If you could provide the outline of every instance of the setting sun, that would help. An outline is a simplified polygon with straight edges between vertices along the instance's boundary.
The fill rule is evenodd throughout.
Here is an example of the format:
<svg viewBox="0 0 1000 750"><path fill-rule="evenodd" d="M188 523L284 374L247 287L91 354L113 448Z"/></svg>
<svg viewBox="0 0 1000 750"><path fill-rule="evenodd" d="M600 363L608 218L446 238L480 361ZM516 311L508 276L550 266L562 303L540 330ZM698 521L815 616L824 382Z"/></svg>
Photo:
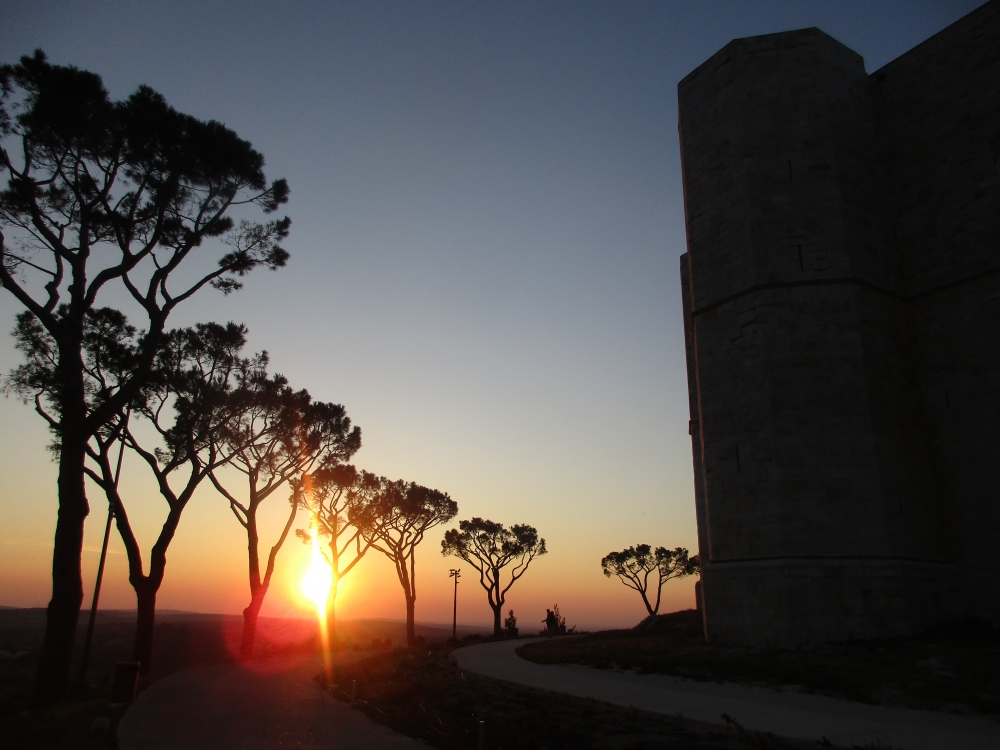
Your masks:
<svg viewBox="0 0 1000 750"><path fill-rule="evenodd" d="M318 617L323 620L325 616L329 594L332 582L332 572L330 566L323 556L320 546L315 525L311 525L310 531L311 537L311 549L309 566L302 581L302 590L306 597L315 605Z"/></svg>
<svg viewBox="0 0 1000 750"><path fill-rule="evenodd" d="M327 622L327 604L332 581L332 570L323 555L320 547L315 523L310 523L311 540L310 553L310 563L302 582L302 589L304 593L315 605L319 627L321 646L324 664L324 685L330 685L332 674L330 655L329 633Z"/></svg>

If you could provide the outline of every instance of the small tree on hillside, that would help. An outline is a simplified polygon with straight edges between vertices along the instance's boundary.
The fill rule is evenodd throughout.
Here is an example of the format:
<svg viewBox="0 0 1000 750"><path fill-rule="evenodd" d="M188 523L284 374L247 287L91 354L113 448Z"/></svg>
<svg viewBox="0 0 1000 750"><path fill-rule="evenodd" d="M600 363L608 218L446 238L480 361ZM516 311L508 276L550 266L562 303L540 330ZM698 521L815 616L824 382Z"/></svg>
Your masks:
<svg viewBox="0 0 1000 750"><path fill-rule="evenodd" d="M658 613L663 585L671 579L684 577L698 573L700 569L700 560L698 555L690 557L687 549L679 547L672 551L660 546L653 551L650 545L642 544L621 551L610 553L602 559L601 564L605 577L617 576L623 584L639 593L650 617ZM650 579L652 575L655 586L655 603L650 604Z"/></svg>
<svg viewBox="0 0 1000 750"><path fill-rule="evenodd" d="M229 502L230 508L247 533L250 601L244 611L240 659L252 659L258 617L272 578L277 556L294 522L301 499L295 492L291 493L286 521L275 543L271 547L262 574L259 549L260 532L257 515L261 504L287 483L305 472L335 467L347 460L361 447L361 435L359 427L352 428L343 405L313 401L308 391L291 389L282 375L267 377L262 369L249 380L241 395L245 403L235 418L213 436L220 452L232 455L229 465L244 475L247 483L244 493L230 492L215 470L208 475L216 488ZM237 499L236 494L244 494L244 503Z"/></svg>
<svg viewBox="0 0 1000 750"><path fill-rule="evenodd" d="M466 561L479 572L481 585L486 590L489 604L494 614L494 637L502 636L502 611L507 593L513 585L526 571L534 558L547 553L545 540L539 538L536 528L523 524L516 524L508 529L501 524L476 517L469 520L460 521L459 528L446 531L442 544L442 554L455 556ZM502 579L503 570L512 565L509 581L505 584Z"/></svg>
<svg viewBox="0 0 1000 750"><path fill-rule="evenodd" d="M407 642L410 647L416 645L415 620L416 580L414 555L415 549L431 528L451 520L457 513L457 503L443 492L400 480L384 483L378 494L368 506L351 521L361 528L364 539L373 548L383 553L394 563L399 581L404 591L407 626Z"/></svg>
<svg viewBox="0 0 1000 750"><path fill-rule="evenodd" d="M371 547L371 539L378 534L381 521L369 508L388 480L363 471L359 473L353 465L330 465L304 475L294 482L293 502L309 511L316 525L317 533L328 540L324 556L332 571L330 591L327 601L327 625L330 641L335 644L337 637L336 600L340 580L353 569ZM295 534L307 545L311 540L310 533L299 528ZM358 523L363 523L368 535L367 540L363 535Z"/></svg>

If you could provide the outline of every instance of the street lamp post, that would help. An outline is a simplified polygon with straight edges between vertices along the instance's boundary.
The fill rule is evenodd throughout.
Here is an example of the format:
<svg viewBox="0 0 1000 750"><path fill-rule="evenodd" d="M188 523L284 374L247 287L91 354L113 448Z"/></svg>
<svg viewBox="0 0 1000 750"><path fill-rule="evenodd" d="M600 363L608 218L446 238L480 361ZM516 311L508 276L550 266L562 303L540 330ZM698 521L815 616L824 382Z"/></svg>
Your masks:
<svg viewBox="0 0 1000 750"><path fill-rule="evenodd" d="M459 582L460 573L460 569L450 569L449 575L454 578L454 593L453 616L453 640L457 641L457 586Z"/></svg>

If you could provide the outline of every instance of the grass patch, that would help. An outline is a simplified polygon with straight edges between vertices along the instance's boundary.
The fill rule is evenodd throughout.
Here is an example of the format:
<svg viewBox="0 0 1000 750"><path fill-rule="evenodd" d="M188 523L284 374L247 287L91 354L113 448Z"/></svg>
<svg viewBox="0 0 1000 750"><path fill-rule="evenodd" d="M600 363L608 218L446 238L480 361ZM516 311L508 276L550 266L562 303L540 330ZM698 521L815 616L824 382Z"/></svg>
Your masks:
<svg viewBox="0 0 1000 750"><path fill-rule="evenodd" d="M478 747L479 721L485 722L486 748L493 750L655 750L661 748L693 750L736 750L753 747L771 750L804 750L820 746L813 742L797 742L731 727L716 726L524 687L462 672L448 656L449 647L440 645L412 651L401 650L376 655L336 669L334 695L349 703L353 688L356 698L355 707L377 722L443 750L471 750Z"/></svg>
<svg viewBox="0 0 1000 750"><path fill-rule="evenodd" d="M40 708L32 707L28 693L8 691L0 711L0 746L22 750L104 750L117 747L115 729L123 711L109 711L109 688L72 691L67 697L54 706ZM94 720L107 719L107 724L92 732Z"/></svg>
<svg viewBox="0 0 1000 750"><path fill-rule="evenodd" d="M555 639L523 645L517 652L525 659L544 664L581 664L594 667L634 669L642 673L667 674L696 680L736 682L779 687L791 686L802 691L869 703L962 713L1000 715L1000 632L980 622L939 628L917 636L792 649L757 649L714 646L703 642L699 613L689 610L659 617L653 627L597 633L570 639Z"/></svg>

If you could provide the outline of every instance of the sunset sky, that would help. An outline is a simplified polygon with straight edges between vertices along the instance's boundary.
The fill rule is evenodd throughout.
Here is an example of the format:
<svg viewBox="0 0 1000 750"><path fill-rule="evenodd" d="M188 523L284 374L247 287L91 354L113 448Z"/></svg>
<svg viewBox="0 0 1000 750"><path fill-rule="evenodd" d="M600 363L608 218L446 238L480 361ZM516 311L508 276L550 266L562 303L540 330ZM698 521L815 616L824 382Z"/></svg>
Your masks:
<svg viewBox="0 0 1000 750"><path fill-rule="evenodd" d="M569 624L589 628L633 625L645 614L638 596L600 574L605 553L642 542L697 551L678 264L685 245L676 110L676 83L733 38L816 25L862 55L870 73L977 7L981 0L602 2L438 2L264 3L5 0L0 8L0 62L10 62L40 46L52 61L100 73L114 99L148 83L182 112L223 122L265 155L269 178L286 177L291 187L290 265L277 273L256 271L237 295L204 292L170 319L173 327L211 320L245 322L253 349L269 351L273 368L318 399L343 403L364 434L357 466L447 491L459 504L459 516L534 525L551 551L535 562L507 599L527 631L539 627L547 606L558 603ZM55 471L43 422L12 396L0 399L0 606L45 606L50 594L49 564L56 509ZM216 491L206 484L186 511L170 551L158 607L237 614L249 602L244 532ZM473 625L491 621L485 597L467 565L440 555L441 527L422 544L417 562L417 621L446 623L451 617L450 567L463 567L458 620ZM389 561L374 552L342 583L338 609L342 617L405 617L402 592ZM139 465L126 464L123 494L147 555L166 510ZM301 613L304 604L297 587L309 550L294 538L283 549L263 615ZM121 541L113 535L101 606L134 608ZM92 487L84 563L88 607L106 515L103 495ZM20 362L8 333L20 308L0 289L0 373ZM668 584L663 612L694 605L691 580ZM287 492L265 504L269 544L285 513Z"/></svg>

